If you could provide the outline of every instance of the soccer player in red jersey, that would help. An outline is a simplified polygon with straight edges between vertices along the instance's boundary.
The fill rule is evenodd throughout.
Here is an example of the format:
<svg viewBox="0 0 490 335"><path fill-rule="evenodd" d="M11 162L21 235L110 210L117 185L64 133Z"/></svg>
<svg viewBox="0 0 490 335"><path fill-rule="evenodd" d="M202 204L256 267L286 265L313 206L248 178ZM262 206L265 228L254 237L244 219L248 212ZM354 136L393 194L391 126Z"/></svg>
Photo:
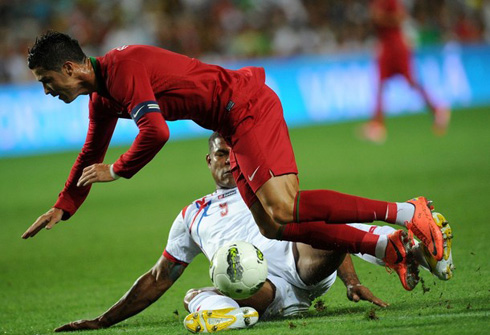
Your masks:
<svg viewBox="0 0 490 335"><path fill-rule="evenodd" d="M370 12L377 34L379 41L378 65L379 75L379 83L377 89L375 113L371 121L364 125L361 130L363 137L374 142L383 143L386 138L386 130L384 120L382 98L383 89L387 80L398 74L403 76L408 82L412 88L419 92L433 115L433 130L438 135L443 135L446 131L450 117L450 113L448 109L441 107L436 107L424 89L414 78L412 66L412 51L402 31L402 26L403 22L406 17L406 12L400 0L373 0L370 7Z"/></svg>
<svg viewBox="0 0 490 335"><path fill-rule="evenodd" d="M299 190L298 173L279 97L265 84L265 76L263 68L249 67L238 70L229 70L159 48L148 46L125 46L109 51L104 57L86 57L76 40L62 33L48 32L39 38L29 51L28 64L34 75L42 83L46 93L69 103L82 94L90 94L89 127L86 141L54 206L35 221L22 237L26 239L34 236L43 228L51 229L59 220L66 220L74 214L86 198L93 182L112 182L120 177L131 178L156 155L170 137L166 121L189 119L206 128L219 132L231 147L231 169L243 199L249 207L262 234L270 238L306 243L320 249L338 249L353 253L366 253L384 259L389 266L397 271L408 290L417 282L417 274L410 271L411 248L413 243L404 230L387 239L343 224L325 224L330 223L370 222L379 220L404 226L421 239L438 261L443 257L443 239L441 231L432 218L428 202L423 196L401 203L372 200L328 190ZM102 163L118 118L132 118L139 129L139 133L128 151L112 164Z"/></svg>

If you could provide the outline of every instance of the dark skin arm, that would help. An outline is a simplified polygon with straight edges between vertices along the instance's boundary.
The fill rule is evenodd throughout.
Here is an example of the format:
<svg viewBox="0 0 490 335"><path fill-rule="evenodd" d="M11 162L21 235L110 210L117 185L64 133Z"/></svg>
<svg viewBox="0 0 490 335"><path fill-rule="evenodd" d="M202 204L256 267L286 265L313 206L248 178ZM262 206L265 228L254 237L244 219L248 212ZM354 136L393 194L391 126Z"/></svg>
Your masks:
<svg viewBox="0 0 490 335"><path fill-rule="evenodd" d="M338 275L345 285L347 289L347 295L348 299L355 302L359 302L361 300L365 300L377 305L381 307L385 307L389 306L389 304L376 297L369 289L361 284L353 266L352 260L349 254L347 254L343 262L338 269Z"/></svg>
<svg viewBox="0 0 490 335"><path fill-rule="evenodd" d="M183 264L174 263L161 256L155 266L137 280L126 294L120 300L104 313L95 319L75 321L61 326L54 331L57 332L98 329L109 327L141 312L162 296L182 274L185 268Z"/></svg>

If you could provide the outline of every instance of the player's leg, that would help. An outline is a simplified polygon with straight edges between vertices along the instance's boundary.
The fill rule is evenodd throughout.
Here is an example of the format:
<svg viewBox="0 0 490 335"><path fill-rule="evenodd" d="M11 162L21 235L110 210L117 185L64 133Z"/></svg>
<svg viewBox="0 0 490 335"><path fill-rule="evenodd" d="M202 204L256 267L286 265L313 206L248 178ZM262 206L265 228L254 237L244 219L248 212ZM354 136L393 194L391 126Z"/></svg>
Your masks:
<svg viewBox="0 0 490 335"><path fill-rule="evenodd" d="M383 97L384 87L387 80L393 75L392 62L392 58L388 49L390 48L382 47L379 55L377 61L378 79L378 83L376 91L376 102L374 115L372 120L384 126L384 112Z"/></svg>
<svg viewBox="0 0 490 335"><path fill-rule="evenodd" d="M454 267L452 259L452 229L442 214L435 212L433 214L434 220L441 230L444 240L444 254L443 259L437 261L430 253L425 245L416 241L413 249L413 253L417 262L421 267L430 272L442 280L448 280L452 278ZM390 226L380 226L355 223L348 225L358 229L378 235L383 236L387 236L394 233L395 229ZM367 254L356 253L355 255L370 263L383 266L385 265L384 261L380 258Z"/></svg>
<svg viewBox="0 0 490 335"><path fill-rule="evenodd" d="M204 333L215 332L223 330L248 328L257 323L259 316L259 312L263 313L274 298L274 291L270 282L266 282L259 292L254 295L255 299L251 298L238 302L229 297L223 295L217 291L214 287L210 287L201 289L192 289L188 291L184 299L184 306L190 313L184 320L184 327L194 333Z"/></svg>
<svg viewBox="0 0 490 335"><path fill-rule="evenodd" d="M273 284L268 279L266 281L260 290L252 296L246 299L236 300L221 294L215 287L207 287L199 289L190 289L186 294L184 301L184 307L191 313L199 310L228 308L232 307L237 308L240 306L245 307L251 307L258 311L261 315L265 311L274 298L274 293L275 289Z"/></svg>
<svg viewBox="0 0 490 335"><path fill-rule="evenodd" d="M279 227L279 233L275 238L285 240L305 243L310 245L299 244L302 251L306 252L305 256L297 270L301 277L306 282L313 281L332 273L345 253L358 253L367 254L380 259L389 267L397 272L403 286L407 290L412 290L418 282L418 268L413 255L413 239L404 231L399 230L388 236L378 235L344 224L326 224L324 222L288 223ZM258 201L251 209L253 213L262 207ZM255 217L255 221L268 216L262 208L263 213ZM317 248L323 250L315 250L311 247ZM309 250L311 254L307 255Z"/></svg>
<svg viewBox="0 0 490 335"><path fill-rule="evenodd" d="M375 255L375 252L379 236L364 231L344 224L327 224L323 221L313 222L278 224L264 208L260 201L255 201L250 207L251 212L262 234L268 238L309 244L317 249L328 250L336 250L342 253L356 253L360 252ZM242 196L245 193L240 189ZM386 244L382 247L386 248ZM384 256L384 248L382 251Z"/></svg>
<svg viewBox="0 0 490 335"><path fill-rule="evenodd" d="M305 257L303 265L313 261L319 265L323 262L319 257L329 255L325 250L335 250L329 260L333 263L328 266L317 268L316 272L311 272L312 266L301 266L301 270L297 267L298 273L301 273L305 280L309 281L332 272L332 265L336 263L335 259L348 252L368 254L381 259L389 267L396 271L405 289L412 290L418 282L418 268L412 256L413 239L409 238L405 232L399 231L389 236L381 236L344 224L326 224L322 221L318 222L291 223L279 225L272 219L262 206L257 200L250 208L255 220L260 224L262 233L266 232L272 234L277 231L277 235L270 238L306 243L320 250L310 256L316 256L316 259ZM303 250L313 250L310 246L303 245ZM268 225L269 228L264 229L264 225Z"/></svg>
<svg viewBox="0 0 490 335"><path fill-rule="evenodd" d="M342 263L345 257L346 253L339 250L323 250L314 248L308 244L300 243L294 243L293 251L296 262L296 269L302 281L307 285L315 285L335 272Z"/></svg>
<svg viewBox="0 0 490 335"><path fill-rule="evenodd" d="M277 176L272 176L254 193L268 214L277 222L282 224L293 222L324 221L328 223L339 223L370 222L378 220L405 226L405 222L412 219L415 209L413 205L406 203L395 203L370 199L329 190L300 190L297 176L292 174Z"/></svg>
<svg viewBox="0 0 490 335"><path fill-rule="evenodd" d="M239 306L237 302L231 298L223 295L214 287L206 287L198 289L189 289L186 293L183 303L186 310L191 313L196 312L200 310L209 309L234 308L238 308Z"/></svg>
<svg viewBox="0 0 490 335"><path fill-rule="evenodd" d="M446 133L450 120L450 116L451 114L449 109L442 106L438 106L434 103L426 90L415 78L412 63L412 56L409 50L403 57L400 57L400 67L399 71L406 79L410 86L420 94L433 117L433 130L436 135L443 135Z"/></svg>
<svg viewBox="0 0 490 335"><path fill-rule="evenodd" d="M281 104L274 92L266 87L257 99L254 108L262 111L240 123L235 133L228 141L232 149L230 159L233 175L242 196L249 207L258 199L262 205L251 209L257 223L267 237L274 238L273 233L278 228L269 221L281 224L317 221L332 223L370 222L377 220L399 224L413 230L418 237L422 239L431 251L435 250L439 259L442 257L442 235L432 219L427 201L423 197L403 203L379 201L328 190L306 190L300 192L297 177L297 169L287 127L283 117ZM317 246L299 236L317 238L304 226L302 229L291 229L297 235L291 241L303 242ZM355 234L348 243L360 243L359 234ZM336 227L337 232L347 229ZM283 234L283 238L287 239L291 235ZM322 236L335 233L331 226L332 231ZM264 216L263 209L268 214ZM318 224L313 229L318 230Z"/></svg>
<svg viewBox="0 0 490 335"><path fill-rule="evenodd" d="M432 115L433 119L433 130L436 135L444 135L446 132L450 122L450 118L451 114L450 109L443 106L437 106L433 103L426 90L416 81L412 78L407 78L408 81L412 88L416 90L422 97L425 103L428 107Z"/></svg>
<svg viewBox="0 0 490 335"><path fill-rule="evenodd" d="M382 236L385 238L396 231L396 229L388 225L382 226L366 224L358 223L350 223L349 226L377 235ZM385 262L381 258L371 255L363 253L357 253L354 255L360 258L369 263L381 266L385 266Z"/></svg>
<svg viewBox="0 0 490 335"><path fill-rule="evenodd" d="M432 218L427 200L421 197L402 203L389 202L370 199L329 190L306 190L300 191L296 175L288 174L280 176L271 176L255 193L263 208L273 221L282 224L294 222L304 224L305 222L322 221L329 223L371 222L378 220L403 226L414 231L417 236L427 235L436 237L438 230ZM256 216L256 220L267 219L264 215ZM423 231L424 225L429 225L430 232Z"/></svg>
<svg viewBox="0 0 490 335"><path fill-rule="evenodd" d="M360 129L360 136L364 139L376 143L381 144L385 142L387 134L384 117L383 98L384 87L386 82L390 75L389 63L387 63L387 56L382 52L378 58L377 62L378 78L378 82L376 87L375 100L375 106L374 113L370 121L364 124Z"/></svg>
<svg viewBox="0 0 490 335"><path fill-rule="evenodd" d="M272 177L261 187L256 191L256 195L265 210L274 221L281 224L295 222L301 225L306 222L323 221L329 223L371 222L378 220L401 225L413 231L429 249L436 259L441 260L443 253L443 239L441 231L433 220L428 201L422 197L412 199L405 203L396 203L374 200L329 190L309 190L299 191L296 176L292 175L284 175L277 177ZM345 238L355 245L363 241L353 239L361 237L359 232L347 233L348 229L343 227L322 227L329 236L336 236L340 239ZM283 230L283 238L289 240L299 234L309 235L312 239L318 236L305 232L306 227L300 227L293 229L294 225L290 224ZM312 242L303 240L299 241L318 247Z"/></svg>
<svg viewBox="0 0 490 335"><path fill-rule="evenodd" d="M374 115L372 119L372 121L376 122L382 125L384 125L383 103L383 93L386 80L386 79L381 76L380 77L377 84L376 93L376 102Z"/></svg>

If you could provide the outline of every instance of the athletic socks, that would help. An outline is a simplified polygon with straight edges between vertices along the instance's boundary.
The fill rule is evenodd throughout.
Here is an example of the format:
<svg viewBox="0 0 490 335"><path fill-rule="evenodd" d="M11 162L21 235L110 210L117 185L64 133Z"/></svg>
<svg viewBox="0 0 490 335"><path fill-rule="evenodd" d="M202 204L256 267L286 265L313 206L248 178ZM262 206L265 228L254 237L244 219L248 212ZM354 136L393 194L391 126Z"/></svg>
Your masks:
<svg viewBox="0 0 490 335"><path fill-rule="evenodd" d="M388 238L387 235L379 235L379 237L378 241L376 245L375 252L375 257L382 260L385 258L386 254L386 250L388 242Z"/></svg>
<svg viewBox="0 0 490 335"><path fill-rule="evenodd" d="M359 253L355 255L361 258L370 263L384 266L384 260L386 249L388 242L387 236L392 233L396 231L393 227L387 225L383 226L371 225L358 223L348 224L348 225L357 229L377 235L379 235L375 251L375 255L363 254Z"/></svg>
<svg viewBox="0 0 490 335"><path fill-rule="evenodd" d="M295 222L325 221L327 223L340 223L371 222L378 220L403 226L412 219L416 208L411 203L397 203L374 200L329 190L306 190L297 192L295 200L293 213Z"/></svg>
<svg viewBox="0 0 490 335"><path fill-rule="evenodd" d="M388 202L373 200L329 190L307 190L299 191L296 195L293 214L295 222L324 221L328 223L343 223L366 222L371 222L375 220L385 220L388 212ZM396 206L393 202L390 207Z"/></svg>
<svg viewBox="0 0 490 335"><path fill-rule="evenodd" d="M379 236L368 232L363 231L345 224L326 224L322 221L313 222L291 223L282 226L277 239L308 244L318 249L329 250L341 250L350 253L366 253L375 256L375 251Z"/></svg>
<svg viewBox="0 0 490 335"><path fill-rule="evenodd" d="M385 256L385 252L388 241L387 236L382 234L375 234L344 224L358 222L370 222L378 220L403 226L413 218L415 207L409 203L399 203L374 200L329 190L304 190L296 194L293 212L295 223L290 223L284 226L279 232L278 239L309 244L316 248L327 250L339 249L346 252L368 254L382 260Z"/></svg>
<svg viewBox="0 0 490 335"><path fill-rule="evenodd" d="M348 224L348 225L364 231L372 233L380 236L376 250L376 257L366 254L362 254L358 253L356 256L370 263L379 265L383 266L385 265L383 261L385 251L387 243L387 235L392 234L396 230L392 227L387 225L383 226L370 225L357 223L352 224ZM413 251L415 259L420 266L429 272L430 267L424 255L424 252L422 251L423 245L416 240L415 241L415 245ZM384 249L382 249L383 237L386 240ZM378 252L378 245L380 249Z"/></svg>
<svg viewBox="0 0 490 335"><path fill-rule="evenodd" d="M198 294L192 299L188 305L189 312L192 313L202 310L211 310L227 308L233 307L234 308L240 308L237 302L231 298L226 296L221 295L213 291L205 291Z"/></svg>
<svg viewBox="0 0 490 335"><path fill-rule="evenodd" d="M406 224L411 221L414 215L415 211L415 207L413 204L404 202L405 203L396 203L397 208L396 211L396 217L394 223L404 227L406 227Z"/></svg>

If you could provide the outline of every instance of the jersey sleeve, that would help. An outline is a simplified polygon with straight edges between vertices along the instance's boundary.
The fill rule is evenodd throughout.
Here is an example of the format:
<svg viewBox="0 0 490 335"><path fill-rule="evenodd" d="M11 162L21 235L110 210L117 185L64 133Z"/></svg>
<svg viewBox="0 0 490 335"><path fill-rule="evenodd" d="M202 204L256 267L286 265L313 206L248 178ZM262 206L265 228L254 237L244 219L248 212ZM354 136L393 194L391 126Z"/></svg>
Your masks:
<svg viewBox="0 0 490 335"><path fill-rule="evenodd" d="M120 57L115 57L111 68L110 68L106 84L109 94L119 103L127 109L133 119L137 119L143 115L150 112L160 112L153 90L150 77L144 63L138 61L133 59L128 59ZM147 104L151 105L146 108L140 108Z"/></svg>
<svg viewBox="0 0 490 335"><path fill-rule="evenodd" d="M107 87L110 95L126 109L139 128L139 132L129 150L120 157L113 165L114 172L118 175L129 179L148 163L160 150L168 140L169 136L169 130L155 97L148 73L145 68L144 64L134 60L123 60L116 63L111 70L111 74L107 83Z"/></svg>
<svg viewBox="0 0 490 335"><path fill-rule="evenodd" d="M85 167L102 162L106 153L109 144L117 122L117 118L108 116L99 116L105 114L103 110L105 108L100 97L96 94L92 94L89 105L89 126L85 142L82 149L73 165L68 178L62 191L59 195L58 199L54 207L64 210L63 220L66 220L75 213L85 200L90 190L91 186L78 187L77 183Z"/></svg>
<svg viewBox="0 0 490 335"><path fill-rule="evenodd" d="M170 231L166 247L165 246L164 256L174 262L180 262L189 264L201 251L198 245L195 243L190 234L186 218L183 214L184 214L182 210L174 221Z"/></svg>

